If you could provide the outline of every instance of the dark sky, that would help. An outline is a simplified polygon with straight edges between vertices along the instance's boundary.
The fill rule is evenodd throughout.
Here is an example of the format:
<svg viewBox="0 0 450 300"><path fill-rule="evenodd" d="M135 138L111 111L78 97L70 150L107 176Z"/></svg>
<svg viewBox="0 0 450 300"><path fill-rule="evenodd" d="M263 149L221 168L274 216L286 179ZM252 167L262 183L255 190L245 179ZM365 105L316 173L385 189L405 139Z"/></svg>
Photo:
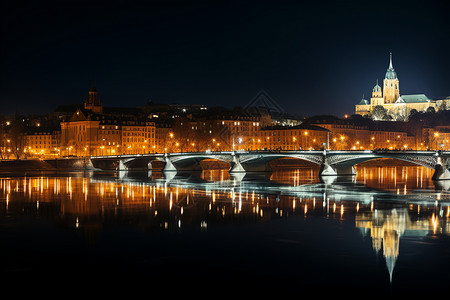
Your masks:
<svg viewBox="0 0 450 300"><path fill-rule="evenodd" d="M425 1L216 1L95 1L6 1L2 0L1 15L0 101L2 113L46 113L61 104L82 103L93 81L106 106L142 106L149 100L160 103L194 103L230 107L247 105L260 90L265 90L284 111L304 115L333 114L338 116L354 113L354 104L361 100L363 93L368 99L377 79L383 80L389 61L389 52L393 52L393 63L400 81L400 94L424 93L432 99L450 96L450 39L449 10L445 2Z"/></svg>

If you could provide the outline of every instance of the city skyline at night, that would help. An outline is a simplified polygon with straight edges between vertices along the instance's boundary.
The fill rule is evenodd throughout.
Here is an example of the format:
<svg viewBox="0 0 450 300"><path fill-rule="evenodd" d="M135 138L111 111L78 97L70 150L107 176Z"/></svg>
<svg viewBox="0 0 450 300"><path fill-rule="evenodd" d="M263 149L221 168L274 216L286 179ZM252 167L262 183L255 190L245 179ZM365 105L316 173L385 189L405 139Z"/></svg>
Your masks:
<svg viewBox="0 0 450 300"><path fill-rule="evenodd" d="M291 295L294 289L318 296L427 297L448 293L450 234L450 28L448 24L449 0L335 0L313 1L271 0L14 0L0 3L0 206L1 272L4 287L23 287L34 298L41 291L74 291L92 295L147 294L155 288L169 286L167 296L189 298L204 292L233 297L247 293L252 296Z"/></svg>

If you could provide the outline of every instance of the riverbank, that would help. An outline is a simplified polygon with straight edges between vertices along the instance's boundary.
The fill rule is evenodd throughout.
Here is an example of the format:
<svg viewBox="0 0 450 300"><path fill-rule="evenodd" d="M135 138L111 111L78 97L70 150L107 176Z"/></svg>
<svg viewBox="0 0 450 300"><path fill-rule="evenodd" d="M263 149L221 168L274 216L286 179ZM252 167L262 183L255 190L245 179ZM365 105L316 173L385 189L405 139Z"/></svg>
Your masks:
<svg viewBox="0 0 450 300"><path fill-rule="evenodd" d="M4 160L0 161L0 171L13 171L11 170L17 171L24 170L22 171L33 170L55 170L56 168L47 162L42 160L33 159L31 160Z"/></svg>

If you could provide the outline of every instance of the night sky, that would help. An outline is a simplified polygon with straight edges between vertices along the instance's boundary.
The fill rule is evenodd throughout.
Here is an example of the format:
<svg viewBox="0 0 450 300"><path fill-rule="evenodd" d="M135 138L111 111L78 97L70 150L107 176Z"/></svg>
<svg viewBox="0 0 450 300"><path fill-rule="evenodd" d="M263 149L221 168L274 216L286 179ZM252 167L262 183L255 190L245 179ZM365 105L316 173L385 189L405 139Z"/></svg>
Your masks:
<svg viewBox="0 0 450 300"><path fill-rule="evenodd" d="M93 82L106 106L140 107L150 100L157 103L186 103L230 107L247 105L259 91L265 90L284 111L305 116L324 114L342 115L354 113L354 105L364 96L368 100L377 79L382 83L389 61L389 53L393 52L393 64L399 78L401 94L423 93L433 99L450 96L450 38L449 10L445 2L423 1L164 1L20 1L2 1L1 13L0 88L1 113L47 113L62 104L82 103Z"/></svg>

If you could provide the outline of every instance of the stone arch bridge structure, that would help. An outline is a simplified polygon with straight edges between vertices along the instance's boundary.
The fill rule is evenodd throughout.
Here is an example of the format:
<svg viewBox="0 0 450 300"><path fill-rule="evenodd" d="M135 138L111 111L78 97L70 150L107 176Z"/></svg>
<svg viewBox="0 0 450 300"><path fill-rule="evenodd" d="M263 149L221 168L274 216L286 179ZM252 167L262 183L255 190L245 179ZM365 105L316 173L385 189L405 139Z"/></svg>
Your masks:
<svg viewBox="0 0 450 300"><path fill-rule="evenodd" d="M164 172L193 172L202 170L201 161L211 159L227 162L230 166L229 173L271 172L270 161L282 158L294 158L311 162L321 167L320 176L341 176L356 175L355 165L367 161L380 158L389 158L408 162L435 170L433 180L450 179L450 152L434 151L373 151L369 150L361 151L333 151L325 150L323 151L257 151L201 152L175 153L134 155L104 156L90 157L92 166L97 169L102 169L126 171L135 170L153 170L158 163Z"/></svg>

